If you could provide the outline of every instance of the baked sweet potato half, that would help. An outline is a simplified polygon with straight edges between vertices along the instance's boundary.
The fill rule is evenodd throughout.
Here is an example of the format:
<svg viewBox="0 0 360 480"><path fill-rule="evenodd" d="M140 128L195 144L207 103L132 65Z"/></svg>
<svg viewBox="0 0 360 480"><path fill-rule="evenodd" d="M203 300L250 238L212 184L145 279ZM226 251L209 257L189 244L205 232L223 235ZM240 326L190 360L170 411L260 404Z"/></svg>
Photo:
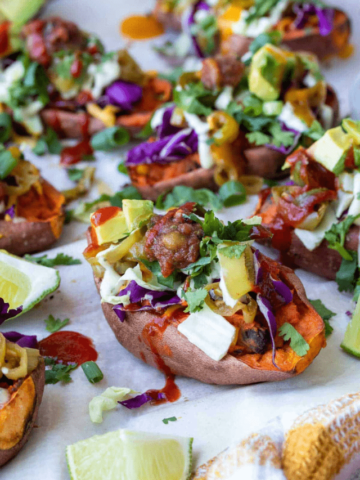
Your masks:
<svg viewBox="0 0 360 480"><path fill-rule="evenodd" d="M17 148L8 149L2 177L0 181L0 248L16 255L22 255L47 249L61 236L65 215L64 210L65 201L64 196L49 183L41 177L37 168L29 162L24 159Z"/></svg>
<svg viewBox="0 0 360 480"><path fill-rule="evenodd" d="M307 4L296 0L287 2L274 2L265 6L260 2L250 0L239 5L233 2L229 4L221 4L211 7L196 1L193 6L186 9L183 3L172 4L166 0L157 0L153 15L162 23L166 29L186 32L191 38L193 52L203 57L212 55L217 52L224 54L234 54L240 58L247 53L251 44L258 35L265 33L281 32L281 44L295 52L306 51L316 55L321 61L333 56L347 57L351 52L349 42L351 34L351 22L346 13L337 8ZM212 19L212 34L210 42L203 33L206 16ZM201 14L196 13L200 10Z"/></svg>
<svg viewBox="0 0 360 480"><path fill-rule="evenodd" d="M339 113L339 104L334 90L324 82L315 59L306 54L293 54L267 43L255 54L249 68L232 56L220 56L203 60L201 71L182 74L174 91L174 105L156 111L151 121L154 136L147 141L129 150L125 162L133 185L141 192L144 198L154 200L177 185L216 190L228 180L241 180L246 176L274 179L287 175L282 169L287 155L301 143L310 145L313 141L312 129L320 124L330 127L336 124ZM263 66L266 59L276 61L279 67L279 76L276 81L266 80ZM292 72L292 81L288 80L286 72L289 67ZM312 79L311 85L306 79Z"/></svg>
<svg viewBox="0 0 360 480"><path fill-rule="evenodd" d="M8 462L18 454L28 440L36 421L43 394L45 378L45 364L37 349L31 348L25 348L6 340L4 336L0 333L0 361L3 371L7 369L7 373L2 373L0 379L0 467Z"/></svg>
<svg viewBox="0 0 360 480"><path fill-rule="evenodd" d="M309 149L300 148L287 158L287 164L291 170L292 184L274 187L261 192L258 205L255 214L261 217L264 225L272 231L273 237L264 241L281 252L282 260L290 265L299 267L318 275L338 282L340 290L350 291L354 289L358 277L356 266L360 230L359 225L360 206L359 199L359 175L356 162L358 151L360 130L358 124L347 118L341 126L328 131L314 144Z"/></svg>
<svg viewBox="0 0 360 480"><path fill-rule="evenodd" d="M74 23L57 17L29 21L23 28L20 37L25 46L25 52L30 60L23 63L23 52L12 53L10 61L5 58L1 68L2 78L8 78L5 88L11 91L15 82L22 88L21 107L13 109L18 99L14 99L11 93L4 101L6 112L12 116L12 127L16 134L23 135L39 136L46 133L49 126L60 138L76 138L87 139L104 129L120 125L133 136L143 129L156 109L171 99L171 85L168 81L158 78L156 74L145 74L126 50L107 52L98 38L83 31ZM29 87L26 80L34 70L39 80Z"/></svg>
<svg viewBox="0 0 360 480"><path fill-rule="evenodd" d="M292 270L266 257L251 247L253 239L270 235L259 225L250 225L239 220L225 226L209 211L202 220L193 203L188 203L161 216L152 214L151 202L126 200L122 210L111 207L98 210L91 217L92 226L88 233L89 245L83 254L93 268L97 288L100 294L104 315L119 342L136 357L168 374L187 376L206 383L221 384L246 384L287 379L304 371L325 345L324 323L307 299L303 286ZM300 336L303 349L292 349L285 332ZM131 233L124 239L124 230Z"/></svg>

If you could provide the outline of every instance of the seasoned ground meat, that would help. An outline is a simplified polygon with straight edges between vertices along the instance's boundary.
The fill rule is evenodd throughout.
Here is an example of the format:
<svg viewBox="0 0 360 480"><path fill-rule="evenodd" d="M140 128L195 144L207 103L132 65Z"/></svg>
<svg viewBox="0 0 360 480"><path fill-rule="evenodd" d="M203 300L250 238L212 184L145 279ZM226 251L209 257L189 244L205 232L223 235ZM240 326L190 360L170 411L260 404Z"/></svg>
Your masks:
<svg viewBox="0 0 360 480"><path fill-rule="evenodd" d="M211 58L205 59L202 64L201 79L207 89L213 90L227 86L237 86L243 76L245 68L244 64L232 55L228 55L224 56L218 56Z"/></svg>
<svg viewBox="0 0 360 480"><path fill-rule="evenodd" d="M51 62L51 58L54 53L63 50L85 50L87 43L87 37L74 23L64 20L59 17L51 17L45 20L37 19L25 25L22 31L22 35L26 42L26 47L31 59L41 64L45 67L49 66Z"/></svg>
<svg viewBox="0 0 360 480"><path fill-rule="evenodd" d="M195 204L189 202L178 208L169 211L166 215L156 218L156 223L146 232L145 254L150 261L154 261L158 260L161 268L161 272L164 277L168 277L176 269L181 269L186 267L197 260L199 256L199 249L200 241L204 234L203 230L199 224L183 217L183 214L189 215L193 210Z"/></svg>

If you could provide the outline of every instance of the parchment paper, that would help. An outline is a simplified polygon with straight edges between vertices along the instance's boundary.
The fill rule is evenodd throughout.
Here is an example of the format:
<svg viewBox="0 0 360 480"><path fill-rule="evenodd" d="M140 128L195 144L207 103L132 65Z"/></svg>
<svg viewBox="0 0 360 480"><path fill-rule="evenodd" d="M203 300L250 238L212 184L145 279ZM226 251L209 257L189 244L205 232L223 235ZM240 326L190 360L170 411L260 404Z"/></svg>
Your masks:
<svg viewBox="0 0 360 480"><path fill-rule="evenodd" d="M91 385L80 368L72 373L73 382L67 385L58 384L46 386L43 402L39 412L38 427L34 429L28 444L12 462L0 471L1 480L68 480L65 456L65 446L85 438L119 428L125 428L194 437L194 463L198 465L248 434L261 428L272 418L286 412L297 413L345 394L359 391L359 360L344 353L339 347L349 319L344 312L353 309L350 295L338 293L336 284L302 271L297 272L305 285L309 298L322 300L326 306L338 314L332 322L334 331L328 340L328 346L301 376L284 382L240 387L220 387L205 385L193 380L182 378L176 379L183 395L178 402L157 407L145 406L138 410L129 411L120 406L116 411L105 413L103 425L92 425L88 415L88 404L92 397L99 394L109 386L129 387L140 392L150 388L161 388L164 384L164 375L135 358L117 343L102 314L99 298L94 285L90 266L83 260L81 265L59 267L61 278L61 288L32 311L2 327L3 331L16 330L29 334L37 334L40 339L48 335L44 321L50 313L62 319L69 317L71 322L65 329L78 331L92 338L99 353L98 364L104 373L105 379L97 385ZM150 0L133 0L129 2L122 0L58 0L49 4L46 14L59 14L80 24L84 29L96 32L109 48L119 48L123 43L118 33L120 19L132 13L149 11L154 3ZM348 61L335 61L324 72L339 93L344 116L349 110L348 93L353 80L360 69L359 51ZM86 244L83 235L86 227L75 222L66 227L58 247L48 253L53 256L60 251L81 259ZM107 183L115 192L127 179L115 170L123 150L107 156L100 155L96 163L97 177ZM59 188L68 188L72 184L58 164L58 157L50 156L34 160L34 155L27 156L42 168L43 175ZM148 43L138 43L131 50L144 68L164 68L164 65L152 51ZM360 5L358 0L345 0L331 3L337 4L351 13L355 31L354 43L359 44ZM221 218L231 220L248 216L257 200L253 197L244 205L221 212ZM173 416L179 419L166 425L161 420ZM98 196L96 190L91 193L92 198Z"/></svg>

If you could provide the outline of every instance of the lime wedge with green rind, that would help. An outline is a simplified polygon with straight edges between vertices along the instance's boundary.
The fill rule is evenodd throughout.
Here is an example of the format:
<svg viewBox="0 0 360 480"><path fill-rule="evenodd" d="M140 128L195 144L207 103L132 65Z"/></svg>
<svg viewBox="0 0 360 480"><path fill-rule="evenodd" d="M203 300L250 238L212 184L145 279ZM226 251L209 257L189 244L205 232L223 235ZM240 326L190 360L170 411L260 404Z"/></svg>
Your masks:
<svg viewBox="0 0 360 480"><path fill-rule="evenodd" d="M0 297L7 303L9 303L11 310L23 305L23 310L19 315L31 309L46 296L56 290L60 284L60 277L59 272L55 269L35 264L0 249Z"/></svg>
<svg viewBox="0 0 360 480"><path fill-rule="evenodd" d="M192 438L179 437L126 430L123 429L87 439L76 443L67 447L66 452L68 468L72 480L187 480L191 474L192 448Z"/></svg>
<svg viewBox="0 0 360 480"><path fill-rule="evenodd" d="M352 318L347 327L341 347L344 350L348 353L357 357L360 357L360 297L359 299L354 312Z"/></svg>

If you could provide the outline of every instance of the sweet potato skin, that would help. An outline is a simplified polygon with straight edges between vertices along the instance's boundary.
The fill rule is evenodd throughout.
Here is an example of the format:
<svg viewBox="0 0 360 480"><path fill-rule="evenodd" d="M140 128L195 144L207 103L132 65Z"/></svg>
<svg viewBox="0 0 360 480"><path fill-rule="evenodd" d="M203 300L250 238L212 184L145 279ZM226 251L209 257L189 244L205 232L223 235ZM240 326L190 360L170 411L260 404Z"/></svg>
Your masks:
<svg viewBox="0 0 360 480"><path fill-rule="evenodd" d="M205 188L212 189L210 190L215 191L219 188L213 178L214 172L214 168L210 169L200 168L173 178L161 181L153 185L137 186L137 188L143 197L143 198L155 201L159 195L171 191L175 186L180 185L191 187L196 189Z"/></svg>
<svg viewBox="0 0 360 480"><path fill-rule="evenodd" d="M45 379L45 366L43 358L40 358L39 364L37 368L32 372L30 376L34 384L35 388L35 398L32 412L29 418L27 419L24 433L20 441L10 449L4 450L0 449L0 467L8 462L18 454L28 440L37 418L38 412L42 399L44 389Z"/></svg>
<svg viewBox="0 0 360 480"><path fill-rule="evenodd" d="M285 380L297 375L298 371L290 372L283 372L275 370L269 371L254 369L232 356L228 354L219 362L213 360L194 345L184 336L178 332L176 325L170 324L166 329L162 337L158 339L156 345L161 359L170 369L173 374L193 378L204 383L223 385L244 385L262 382ZM159 364L149 345L142 339L142 333L145 325L157 316L153 313L145 311L141 312L127 312L125 321L121 323L113 309L113 305L106 303L102 303L103 314L119 342L136 357L157 368ZM304 288L300 280L291 269L283 266L283 271L287 278L288 283L295 289L302 302L312 308L307 299ZM95 282L98 292L100 288L101 279L95 277ZM315 353L315 357L319 353L320 349Z"/></svg>

